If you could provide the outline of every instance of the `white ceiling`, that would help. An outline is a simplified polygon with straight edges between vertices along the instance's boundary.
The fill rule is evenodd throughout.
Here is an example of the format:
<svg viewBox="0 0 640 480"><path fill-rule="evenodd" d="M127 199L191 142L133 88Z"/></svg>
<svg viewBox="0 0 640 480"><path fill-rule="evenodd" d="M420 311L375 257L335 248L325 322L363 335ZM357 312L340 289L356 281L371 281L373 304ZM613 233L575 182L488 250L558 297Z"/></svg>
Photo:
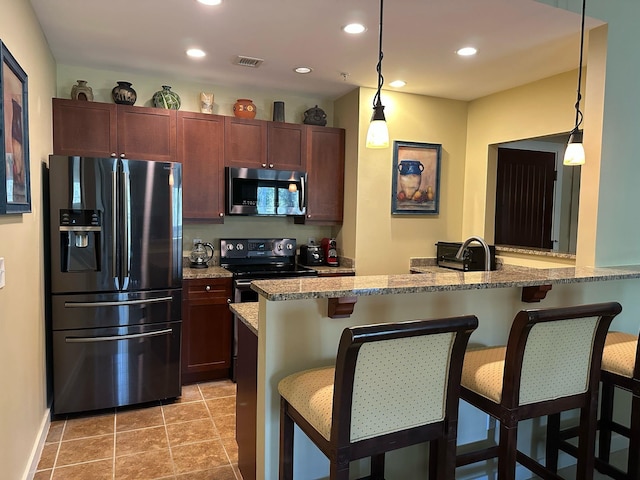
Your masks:
<svg viewBox="0 0 640 480"><path fill-rule="evenodd" d="M248 86L335 98L359 86L377 88L376 70L380 3L376 0L226 0L218 7L206 7L192 0L31 0L56 61L61 64L147 74L166 78L185 77L200 82L232 86ZM404 92L464 100L469 100L576 68L578 64L580 15L531 0L386 0L384 6L382 71L387 89L390 81L400 78L407 82ZM240 67L231 62L238 55L262 58L265 62L258 68ZM368 31L358 36L350 36L341 31L342 26L353 21L365 24ZM479 51L475 57L459 58L453 51L465 45L475 45ZM200 47L208 53L203 59L189 59L184 52L189 47ZM293 68L299 65L311 66L314 72L307 75L295 74ZM587 30L603 22L587 18Z"/></svg>

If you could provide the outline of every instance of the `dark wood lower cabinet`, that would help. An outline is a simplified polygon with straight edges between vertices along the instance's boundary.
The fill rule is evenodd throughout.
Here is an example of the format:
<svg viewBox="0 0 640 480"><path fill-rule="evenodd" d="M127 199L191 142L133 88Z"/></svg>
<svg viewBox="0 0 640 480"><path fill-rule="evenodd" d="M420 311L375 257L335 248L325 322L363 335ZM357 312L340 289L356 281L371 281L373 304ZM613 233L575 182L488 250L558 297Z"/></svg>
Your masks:
<svg viewBox="0 0 640 480"><path fill-rule="evenodd" d="M255 480L256 476L256 420L257 398L257 362L258 336L242 322L237 320L238 346L237 371L236 375L237 385L236 408L236 438L238 446L238 466L244 480Z"/></svg>
<svg viewBox="0 0 640 480"><path fill-rule="evenodd" d="M183 332L181 360L182 364L182 384L226 378L230 378L232 342L232 315L228 307L231 296L231 278L217 278L215 279L192 279L183 281Z"/></svg>

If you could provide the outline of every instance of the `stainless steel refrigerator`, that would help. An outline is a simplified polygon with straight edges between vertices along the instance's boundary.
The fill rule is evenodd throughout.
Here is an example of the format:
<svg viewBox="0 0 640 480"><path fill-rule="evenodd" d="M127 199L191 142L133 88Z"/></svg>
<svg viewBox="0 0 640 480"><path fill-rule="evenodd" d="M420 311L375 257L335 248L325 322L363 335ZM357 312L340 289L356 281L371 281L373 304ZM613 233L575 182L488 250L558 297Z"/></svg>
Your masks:
<svg viewBox="0 0 640 480"><path fill-rule="evenodd" d="M108 158L69 157L52 155L49 159L48 244L50 248L49 284L50 336L53 384L53 412L57 414L99 409L146 402L179 396L181 391L180 366L182 265L182 214L181 165L176 163Z"/></svg>

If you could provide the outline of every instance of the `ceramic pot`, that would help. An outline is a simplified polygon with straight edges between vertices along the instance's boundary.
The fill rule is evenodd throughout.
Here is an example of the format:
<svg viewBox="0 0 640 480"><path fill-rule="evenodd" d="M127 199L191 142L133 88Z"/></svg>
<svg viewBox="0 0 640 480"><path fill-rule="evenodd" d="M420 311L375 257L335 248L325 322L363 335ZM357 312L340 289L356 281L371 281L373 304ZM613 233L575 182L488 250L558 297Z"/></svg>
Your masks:
<svg viewBox="0 0 640 480"><path fill-rule="evenodd" d="M201 113L211 114L213 113L214 93L200 92L200 109Z"/></svg>
<svg viewBox="0 0 640 480"><path fill-rule="evenodd" d="M251 119L255 118L257 112L257 108L250 99L238 99L233 107L234 115L239 118L246 118Z"/></svg>
<svg viewBox="0 0 640 480"><path fill-rule="evenodd" d="M399 176L399 182L401 190L407 199L411 199L418 190L420 186L422 178L421 174L424 169L423 165L420 161L414 160L401 160L398 166Z"/></svg>
<svg viewBox="0 0 640 480"><path fill-rule="evenodd" d="M320 108L316 104L316 106L309 109L304 112L304 116L303 123L305 124L312 125L325 126L327 122L326 117L326 113Z"/></svg>
<svg viewBox="0 0 640 480"><path fill-rule="evenodd" d="M76 100L89 101L93 101L94 97L91 87L87 85L87 81L83 80L77 80L77 84L73 85L71 91L71 99Z"/></svg>
<svg viewBox="0 0 640 480"><path fill-rule="evenodd" d="M171 86L163 85L161 90L156 92L153 96L153 103L156 108L172 109L177 110L181 107L181 100L179 95L171 90Z"/></svg>
<svg viewBox="0 0 640 480"><path fill-rule="evenodd" d="M118 85L112 89L112 98L116 104L129 105L134 105L137 98L137 94L135 90L131 87L132 83L124 81L117 81Z"/></svg>
<svg viewBox="0 0 640 480"><path fill-rule="evenodd" d="M273 105L273 121L280 122L285 122L285 114L284 109L285 105L283 101L275 101Z"/></svg>

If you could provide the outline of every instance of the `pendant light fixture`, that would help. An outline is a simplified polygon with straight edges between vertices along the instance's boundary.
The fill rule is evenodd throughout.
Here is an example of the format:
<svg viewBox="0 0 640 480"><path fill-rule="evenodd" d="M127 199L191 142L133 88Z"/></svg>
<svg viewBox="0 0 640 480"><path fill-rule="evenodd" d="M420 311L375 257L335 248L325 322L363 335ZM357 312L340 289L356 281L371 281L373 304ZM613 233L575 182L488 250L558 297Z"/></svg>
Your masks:
<svg viewBox="0 0 640 480"><path fill-rule="evenodd" d="M373 100L373 112L366 139L366 148L385 148L389 147L389 135L384 112L384 106L382 105L380 96L383 83L383 78L381 70L383 56L382 47L383 19L383 0L380 0L380 13L379 36L379 53L377 67L376 67L378 78L377 91Z"/></svg>
<svg viewBox="0 0 640 480"><path fill-rule="evenodd" d="M586 0L583 0L582 10L581 25L580 53L579 68L578 83L577 100L575 106L576 111L575 126L570 133L567 147L565 151L563 165L573 166L582 165L585 163L585 154L583 144L583 131L579 129L583 119L583 115L580 110L581 92L581 85L582 69L585 21L585 14Z"/></svg>

